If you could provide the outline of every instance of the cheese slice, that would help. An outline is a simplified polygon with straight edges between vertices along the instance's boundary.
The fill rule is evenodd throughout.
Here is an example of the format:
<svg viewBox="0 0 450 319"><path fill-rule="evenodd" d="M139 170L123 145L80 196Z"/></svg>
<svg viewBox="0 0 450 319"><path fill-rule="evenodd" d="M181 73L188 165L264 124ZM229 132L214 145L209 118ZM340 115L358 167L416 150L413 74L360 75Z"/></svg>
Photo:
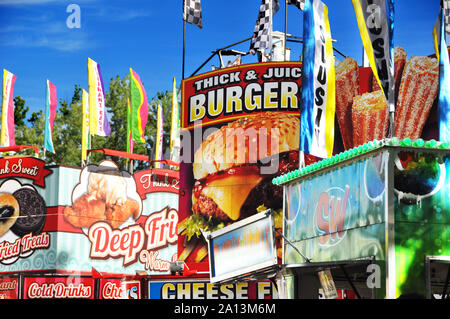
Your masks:
<svg viewBox="0 0 450 319"><path fill-rule="evenodd" d="M240 211L242 206L245 202L251 190L255 187L262 181L263 177L256 173L251 174L237 175L231 175L223 174L225 175L210 182L203 188L202 193L212 199L225 214L229 216L231 220L236 221L240 216Z"/></svg>

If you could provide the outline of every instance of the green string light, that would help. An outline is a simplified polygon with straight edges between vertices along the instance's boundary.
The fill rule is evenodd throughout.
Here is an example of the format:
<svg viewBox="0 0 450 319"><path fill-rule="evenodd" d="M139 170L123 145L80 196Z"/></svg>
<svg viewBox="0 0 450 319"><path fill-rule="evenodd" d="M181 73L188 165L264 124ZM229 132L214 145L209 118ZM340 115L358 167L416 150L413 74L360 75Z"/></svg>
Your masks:
<svg viewBox="0 0 450 319"><path fill-rule="evenodd" d="M436 140L432 139L430 140L425 143L425 147L430 148L436 148L437 144Z"/></svg>
<svg viewBox="0 0 450 319"><path fill-rule="evenodd" d="M419 148L424 147L429 148L450 149L450 142L439 142L433 139L426 141L420 138L414 141L409 138L400 139L395 137L389 139L380 141L378 140L374 140L342 152L330 157L298 169L279 176L272 179L272 183L276 185L282 184L292 180L309 174L313 172L339 163L357 156L368 152L385 145L407 147L415 147Z"/></svg>
<svg viewBox="0 0 450 319"><path fill-rule="evenodd" d="M418 139L417 140L413 142L413 146L416 147L423 147L425 144L424 140L420 138Z"/></svg>

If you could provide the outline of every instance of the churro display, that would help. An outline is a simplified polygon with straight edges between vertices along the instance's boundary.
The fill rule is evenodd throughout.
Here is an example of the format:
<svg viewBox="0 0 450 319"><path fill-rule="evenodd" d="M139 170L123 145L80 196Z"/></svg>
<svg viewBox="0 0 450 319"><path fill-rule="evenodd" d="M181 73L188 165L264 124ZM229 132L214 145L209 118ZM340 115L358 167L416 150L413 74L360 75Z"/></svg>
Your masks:
<svg viewBox="0 0 450 319"><path fill-rule="evenodd" d="M400 87L400 82L403 71L407 58L407 53L402 47L398 46L394 48L394 78L395 92L396 96L397 96L399 85ZM372 76L372 91L376 91L381 89L380 88L374 76Z"/></svg>
<svg viewBox="0 0 450 319"><path fill-rule="evenodd" d="M394 50L394 80L396 91L397 94L398 90L398 89L400 85L400 81L403 73L404 67L406 63L407 58L407 54L403 48L401 47L395 47Z"/></svg>
<svg viewBox="0 0 450 319"><path fill-rule="evenodd" d="M378 90L370 93L366 93L356 96L353 101L352 110L353 142L355 146L363 144L376 139L381 139L385 137L388 126L388 109L387 102L382 90Z"/></svg>
<svg viewBox="0 0 450 319"><path fill-rule="evenodd" d="M336 114L342 137L345 149L351 148L353 144L352 139L352 118L351 109L354 97L360 94L359 81L359 71L357 61L350 57L347 57L337 65L336 70Z"/></svg>
<svg viewBox="0 0 450 319"><path fill-rule="evenodd" d="M369 78L364 78L363 74L354 59L347 57L336 66L336 117L338 121L344 149L349 149L374 139L382 139L388 136L389 117L386 99L373 74L369 74ZM394 76L395 94L394 135L399 138L407 138L416 139L420 137L438 92L439 78L439 66L436 58L421 56L413 56L408 61L406 51L398 45L394 50ZM365 81L368 81L368 88L364 86Z"/></svg>
<svg viewBox="0 0 450 319"><path fill-rule="evenodd" d="M408 137L412 139L416 139L420 137L423 128L438 92L439 80L439 67L437 59L428 57L415 56L406 62L400 85L395 115L395 136L399 138L404 138Z"/></svg>

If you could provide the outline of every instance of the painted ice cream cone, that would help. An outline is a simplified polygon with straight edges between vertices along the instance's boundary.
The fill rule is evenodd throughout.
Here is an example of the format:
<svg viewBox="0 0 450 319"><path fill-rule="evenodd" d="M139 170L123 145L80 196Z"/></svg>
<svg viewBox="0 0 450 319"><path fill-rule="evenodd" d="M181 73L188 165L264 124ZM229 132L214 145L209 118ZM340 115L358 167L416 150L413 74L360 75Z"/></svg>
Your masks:
<svg viewBox="0 0 450 319"><path fill-rule="evenodd" d="M389 120L388 117L388 107L387 102L382 90L379 90L374 92L366 93L356 96L353 101L352 110L353 138L353 147L366 143L375 139L383 139L386 135Z"/></svg>
<svg viewBox="0 0 450 319"><path fill-rule="evenodd" d="M351 110L354 97L360 94L359 79L359 70L357 62L352 57L347 57L337 65L335 72L336 72L336 114L345 149L348 149L352 147L352 119Z"/></svg>
<svg viewBox="0 0 450 319"><path fill-rule="evenodd" d="M400 85L395 113L395 136L399 138L404 138L408 137L412 139L416 139L420 137L423 128L438 91L439 81L439 67L437 59L420 56L415 56L406 62Z"/></svg>

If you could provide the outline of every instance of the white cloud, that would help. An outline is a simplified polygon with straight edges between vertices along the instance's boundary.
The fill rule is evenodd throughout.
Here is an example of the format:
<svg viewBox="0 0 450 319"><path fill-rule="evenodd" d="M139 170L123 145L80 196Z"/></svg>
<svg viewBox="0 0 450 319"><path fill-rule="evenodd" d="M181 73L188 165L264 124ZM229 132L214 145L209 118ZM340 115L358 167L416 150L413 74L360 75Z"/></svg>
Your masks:
<svg viewBox="0 0 450 319"><path fill-rule="evenodd" d="M69 4L72 2L69 0L0 0L0 7L1 5L10 6L31 5L39 5L43 4L56 3ZM79 3L83 3L96 1L98 0L77 0L73 2Z"/></svg>
<svg viewBox="0 0 450 319"><path fill-rule="evenodd" d="M0 5L34 5L45 4L55 2L61 2L61 0L0 0Z"/></svg>
<svg viewBox="0 0 450 319"><path fill-rule="evenodd" d="M92 47L92 44L89 43L87 35L83 33L80 33L77 35L45 34L39 35L34 35L24 34L13 37L8 39L4 41L0 41L0 45L8 47L9 46L21 47L30 48L48 48L53 49L59 51L68 52L77 51Z"/></svg>

